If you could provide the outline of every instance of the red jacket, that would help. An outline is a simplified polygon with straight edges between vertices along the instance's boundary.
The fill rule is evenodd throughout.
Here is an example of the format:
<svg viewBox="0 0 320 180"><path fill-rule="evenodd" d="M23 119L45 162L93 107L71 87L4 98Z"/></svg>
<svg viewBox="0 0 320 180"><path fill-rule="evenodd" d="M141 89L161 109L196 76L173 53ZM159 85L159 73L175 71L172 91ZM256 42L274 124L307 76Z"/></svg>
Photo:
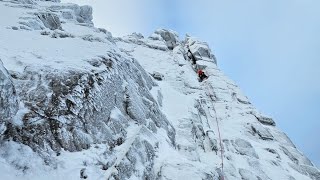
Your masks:
<svg viewBox="0 0 320 180"><path fill-rule="evenodd" d="M198 75L200 76L203 72L200 68L198 71Z"/></svg>

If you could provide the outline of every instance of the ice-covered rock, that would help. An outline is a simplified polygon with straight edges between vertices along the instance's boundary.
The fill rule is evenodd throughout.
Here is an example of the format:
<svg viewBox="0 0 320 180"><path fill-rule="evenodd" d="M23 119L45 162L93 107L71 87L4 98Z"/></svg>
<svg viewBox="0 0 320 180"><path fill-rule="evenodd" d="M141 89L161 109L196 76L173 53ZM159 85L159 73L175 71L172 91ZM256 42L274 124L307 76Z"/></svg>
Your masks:
<svg viewBox="0 0 320 180"><path fill-rule="evenodd" d="M142 177L145 179L156 179L156 174L153 168L156 154L156 150L155 149L157 145L153 143L152 138L154 138L150 131L143 127L140 130L133 141L124 142L126 143L122 145L130 148L125 152L124 157L117 162L111 168L110 166L106 173L111 173L110 177L117 179L128 179L131 177ZM138 169L135 167L139 167L138 164L143 165ZM116 171L112 172L112 168L116 168ZM144 136L146 138L140 138Z"/></svg>
<svg viewBox="0 0 320 180"><path fill-rule="evenodd" d="M62 148L71 151L79 151L83 149L88 149L92 143L99 143L106 141L110 146L114 146L119 137L125 138L126 127L124 123L116 125L117 120L110 121L107 119L115 105L123 114L127 114L134 120L140 124L147 126L145 119L149 118L154 121L157 127L161 127L167 130L170 138L174 143L174 130L158 108L149 91L153 84L151 79L138 65L127 60L117 63L115 57L112 53L109 58L102 57L96 60L103 66L109 66L110 70L93 73L85 71L71 70L68 72L61 72L57 70L42 69L40 75L37 69L26 68L23 74L15 79L22 82L17 83L18 93L21 99L31 111L24 115L23 120L26 124L22 129L13 125L9 125L5 134L5 139L13 138L16 142L21 142L28 145L34 149L43 149L48 143L53 150L58 151ZM113 126L124 129L121 133L110 129ZM121 92L122 87L126 80L132 85L127 87ZM131 94L128 100L124 98L125 93ZM116 71L120 74L112 74ZM129 72L136 72L134 75ZM38 77L43 75L43 79Z"/></svg>
<svg viewBox="0 0 320 180"><path fill-rule="evenodd" d="M239 170L240 176L241 174L241 179L244 180L260 180L262 179L258 176L254 174L250 171L245 169L240 168Z"/></svg>
<svg viewBox="0 0 320 180"><path fill-rule="evenodd" d="M287 147L281 146L281 149L283 152L293 163L298 164L304 165L313 166L312 162L307 158L300 152L296 149L292 147Z"/></svg>
<svg viewBox="0 0 320 180"><path fill-rule="evenodd" d="M37 4L32 0L12 0L15 2L25 4Z"/></svg>
<svg viewBox="0 0 320 180"><path fill-rule="evenodd" d="M312 179L316 180L320 179L320 173L318 169L312 165L301 165L300 167L302 171L303 172L307 175L309 175Z"/></svg>
<svg viewBox="0 0 320 180"><path fill-rule="evenodd" d="M84 168L80 170L80 178L83 179L87 179L88 177L87 172L86 174L86 169Z"/></svg>
<svg viewBox="0 0 320 180"><path fill-rule="evenodd" d="M128 43L133 43L138 45L142 45L153 49L157 49L160 50L165 51L169 50L167 46L165 41L164 41L160 38L161 39L156 39L156 40L148 38L148 39L143 38L143 36L136 33L133 33L133 34L119 38L116 38L116 42L117 41Z"/></svg>
<svg viewBox="0 0 320 180"><path fill-rule="evenodd" d="M57 29L62 30L61 23L59 18L56 14L50 13L38 13L37 15L38 17L43 23L45 27L50 29L51 30L55 30Z"/></svg>
<svg viewBox="0 0 320 180"><path fill-rule="evenodd" d="M257 120L263 124L267 125L274 126L276 125L275 121L271 118L263 115L260 113L251 111L251 112L248 113L251 114L257 118Z"/></svg>
<svg viewBox="0 0 320 180"><path fill-rule="evenodd" d="M263 124L274 126L276 125L273 119L269 117L262 116L258 116L257 119Z"/></svg>
<svg viewBox="0 0 320 180"><path fill-rule="evenodd" d="M153 78L160 81L163 80L164 77L165 76L158 72L154 72L151 74Z"/></svg>
<svg viewBox="0 0 320 180"><path fill-rule="evenodd" d="M165 41L167 46L170 50L172 50L177 46L179 42L179 38L177 33L172 30L160 29L159 29L154 32L154 35L151 35L151 39L157 40L161 39Z"/></svg>
<svg viewBox="0 0 320 180"><path fill-rule="evenodd" d="M67 32L59 30L58 28L56 31L55 29L52 33L50 32L47 34L47 31L42 32L41 35L46 35L50 35L51 38L74 38L75 36Z"/></svg>
<svg viewBox="0 0 320 180"><path fill-rule="evenodd" d="M201 63L212 62L215 64L217 64L217 62L215 56L213 55L209 46L206 42L203 42L193 37L189 37L187 36L185 40L186 50L192 54L189 54L189 58L193 59L193 57L196 62L197 60L197 64Z"/></svg>
<svg viewBox="0 0 320 180"><path fill-rule="evenodd" d="M36 17L36 15L33 17L28 17L23 19L25 20L18 22L23 26L20 26L20 29L27 30L42 30L46 28L44 24L40 19Z"/></svg>
<svg viewBox="0 0 320 180"><path fill-rule="evenodd" d="M35 0L38 1L44 1L57 2L61 2L61 0Z"/></svg>
<svg viewBox="0 0 320 180"><path fill-rule="evenodd" d="M92 13L92 7L87 5L83 5L85 6L80 6L79 16L77 17L77 21L81 23L87 22L91 22L93 18Z"/></svg>
<svg viewBox="0 0 320 180"><path fill-rule="evenodd" d="M258 124L254 123L256 124L252 124L251 126L253 133L253 134L257 134L259 137L260 138L263 140L272 140L274 139L272 135L267 128L263 127L262 125Z"/></svg>
<svg viewBox="0 0 320 180"><path fill-rule="evenodd" d="M247 141L243 139L239 139L239 138L235 140L233 146L234 144L235 149L242 155L247 155L247 156L259 159L259 158L256 152L255 151L253 146Z"/></svg>
<svg viewBox="0 0 320 180"><path fill-rule="evenodd" d="M53 5L48 8L49 9L53 11L60 12L62 17L63 18L67 20L73 20L76 22L80 23L84 23L93 24L92 21L93 18L92 13L93 12L92 7L87 5L81 6L74 4L56 4L58 5Z"/></svg>
<svg viewBox="0 0 320 180"><path fill-rule="evenodd" d="M138 39L143 39L144 37L141 33L137 33L135 32L131 34L133 35L131 36L133 36Z"/></svg>
<svg viewBox="0 0 320 180"><path fill-rule="evenodd" d="M6 69L3 65L3 64L0 58L0 126L5 122L12 119L11 118L17 113L19 107L18 105L17 96L15 88L11 79L11 77Z"/></svg>
<svg viewBox="0 0 320 180"><path fill-rule="evenodd" d="M318 180L320 178L320 174L319 170L315 167L313 166L303 165L299 165L291 163L288 164L292 167L290 168L292 168L298 172L305 175L310 177L313 180Z"/></svg>

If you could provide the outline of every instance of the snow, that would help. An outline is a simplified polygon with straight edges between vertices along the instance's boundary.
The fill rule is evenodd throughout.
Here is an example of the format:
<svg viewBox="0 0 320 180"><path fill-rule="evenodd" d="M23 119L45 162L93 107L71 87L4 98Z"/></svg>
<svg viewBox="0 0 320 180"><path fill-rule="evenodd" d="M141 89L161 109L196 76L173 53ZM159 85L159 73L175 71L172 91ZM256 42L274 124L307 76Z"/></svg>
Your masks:
<svg viewBox="0 0 320 180"><path fill-rule="evenodd" d="M26 108L22 102L20 102L18 111L12 119L11 123L15 125L20 126L22 127L23 123L22 120L24 115L28 112L29 112L29 109Z"/></svg>

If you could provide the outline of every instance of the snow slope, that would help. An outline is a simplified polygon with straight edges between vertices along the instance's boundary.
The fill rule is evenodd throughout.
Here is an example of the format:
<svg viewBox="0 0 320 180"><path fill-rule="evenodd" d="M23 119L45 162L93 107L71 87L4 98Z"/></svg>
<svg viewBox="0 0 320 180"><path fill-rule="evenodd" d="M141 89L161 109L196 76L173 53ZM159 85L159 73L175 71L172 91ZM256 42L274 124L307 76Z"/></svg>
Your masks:
<svg viewBox="0 0 320 180"><path fill-rule="evenodd" d="M173 179L280 179L297 180L320 179L320 171L294 145L284 133L277 129L273 120L260 113L250 102L234 82L224 75L217 66L217 61L207 44L193 37L186 36L182 42L174 31L158 29L148 39L137 33L121 38L114 38L107 30L95 28L92 22L92 7L60 3L55 1L11 0L0 0L0 62L0 91L1 116L0 121L0 165L1 179L162 179L166 180ZM203 82L198 81L196 72L199 68L204 69L209 78Z"/></svg>

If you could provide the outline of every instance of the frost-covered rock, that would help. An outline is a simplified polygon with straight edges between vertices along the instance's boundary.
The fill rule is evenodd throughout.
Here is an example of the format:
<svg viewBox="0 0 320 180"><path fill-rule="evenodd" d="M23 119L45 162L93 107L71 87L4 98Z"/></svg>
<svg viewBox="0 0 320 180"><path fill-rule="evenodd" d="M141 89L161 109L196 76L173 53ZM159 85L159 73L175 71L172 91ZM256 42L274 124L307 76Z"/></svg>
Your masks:
<svg viewBox="0 0 320 180"><path fill-rule="evenodd" d="M12 0L18 3L27 4L37 4L32 0Z"/></svg>
<svg viewBox="0 0 320 180"><path fill-rule="evenodd" d="M76 22L80 23L84 23L93 24L92 21L93 18L92 13L93 12L92 7L87 5L81 6L74 4L56 4L58 5L53 5L48 8L49 10L60 12L62 17L63 18L67 20L73 20Z"/></svg>
<svg viewBox="0 0 320 180"><path fill-rule="evenodd" d="M259 116L256 118L263 124L274 126L276 125L273 119L269 117Z"/></svg>
<svg viewBox="0 0 320 180"><path fill-rule="evenodd" d="M133 35L131 36L133 36L138 39L143 39L144 37L141 33L137 33L135 32L131 34Z"/></svg>
<svg viewBox="0 0 320 180"><path fill-rule="evenodd" d="M61 24L59 17L55 14L51 13L40 13L36 15L38 16L38 18L42 21L45 27L51 29L49 30L54 30L58 29L60 30L62 29Z"/></svg>
<svg viewBox="0 0 320 180"><path fill-rule="evenodd" d="M189 55L189 58L195 58L195 62L196 60L199 65L199 63L212 62L215 64L217 64L217 62L215 56L213 55L209 46L206 42L203 42L195 38L187 36L185 40L186 47L187 51L191 52L192 54Z"/></svg>
<svg viewBox="0 0 320 180"><path fill-rule="evenodd" d="M240 168L239 170L240 176L241 174L241 179L244 180L260 180L262 179L258 176L254 174L250 171L245 169Z"/></svg>
<svg viewBox="0 0 320 180"><path fill-rule="evenodd" d="M206 132L206 136L207 136L209 141L209 145L212 151L215 151L217 154L218 148L218 144L214 134L212 131L208 131Z"/></svg>
<svg viewBox="0 0 320 180"><path fill-rule="evenodd" d="M312 162L307 158L300 152L296 149L291 147L287 147L281 146L281 149L283 152L293 163L298 164L304 165L313 166Z"/></svg>
<svg viewBox="0 0 320 180"><path fill-rule="evenodd" d="M314 180L316 180L320 179L320 173L318 169L312 165L302 165L300 166L302 171L307 175L311 176Z"/></svg>
<svg viewBox="0 0 320 180"><path fill-rule="evenodd" d="M125 36L121 38L117 38L116 41L129 43L133 43L138 45L142 45L153 49L157 49L160 50L165 51L169 50L166 44L166 42L161 39L162 38L156 40L150 39L151 38L146 39L140 34L134 33L133 34L126 36Z"/></svg>
<svg viewBox="0 0 320 180"><path fill-rule="evenodd" d="M133 142L124 142L127 143L131 143L123 158L117 164L117 162L113 165L117 171L115 172L111 172L111 167L108 173L110 172L112 177L116 179L128 179L131 177L142 177L145 179L155 179L156 175L153 167L156 154L155 147L156 149L156 144L149 142L152 138L152 134L145 128L141 128L138 135L143 135L135 138ZM140 166L137 164L143 165L139 168L135 168ZM144 136L146 138L140 138ZM123 145L126 146L126 144Z"/></svg>
<svg viewBox="0 0 320 180"><path fill-rule="evenodd" d="M160 81L163 80L164 77L165 76L158 72L154 72L151 74L153 78Z"/></svg>
<svg viewBox="0 0 320 180"><path fill-rule="evenodd" d="M18 22L23 26L20 26L20 29L27 30L42 30L46 28L43 22L35 15L34 17L27 17L23 19L25 20Z"/></svg>
<svg viewBox="0 0 320 180"><path fill-rule="evenodd" d="M83 5L85 6L80 6L79 16L77 17L77 21L81 23L87 22L91 22L93 18L92 13L92 7L87 5Z"/></svg>
<svg viewBox="0 0 320 180"><path fill-rule="evenodd" d="M38 1L44 1L57 2L61 2L61 0L35 0Z"/></svg>
<svg viewBox="0 0 320 180"><path fill-rule="evenodd" d="M276 126L276 125L275 121L271 118L261 114L261 113L251 111L251 112L248 113L251 114L256 117L259 122L265 125Z"/></svg>
<svg viewBox="0 0 320 180"><path fill-rule="evenodd" d="M259 159L259 158L256 152L255 151L253 146L247 141L243 139L239 139L239 138L235 140L233 146L234 144L235 149L242 155L246 155L250 157L253 157Z"/></svg>
<svg viewBox="0 0 320 180"><path fill-rule="evenodd" d="M291 163L288 164L292 167L290 168L292 168L298 172L305 175L310 177L313 180L318 180L320 178L320 174L319 170L315 167L313 166L303 165L299 165Z"/></svg>
<svg viewBox="0 0 320 180"><path fill-rule="evenodd" d="M171 30L161 29L159 29L154 32L154 34L153 36L152 34L150 38L155 40L159 40L161 36L161 38L166 42L167 47L171 50L172 50L178 45L179 41L178 34L175 32Z"/></svg>
<svg viewBox="0 0 320 180"><path fill-rule="evenodd" d="M54 38L74 38L75 36L67 32L63 31L56 29L58 30L54 30L52 33L50 31L49 34L47 34L47 32L45 31L40 34L44 35L49 35L51 34L51 36L49 37Z"/></svg>
<svg viewBox="0 0 320 180"><path fill-rule="evenodd" d="M83 179L87 179L88 177L87 172L86 174L86 169L84 168L80 170L80 178Z"/></svg>
<svg viewBox="0 0 320 180"><path fill-rule="evenodd" d="M16 91L10 76L8 72L3 65L3 64L0 58L0 124L4 123L5 121L9 120L17 113L18 109L18 104Z"/></svg>
<svg viewBox="0 0 320 180"><path fill-rule="evenodd" d="M13 138L16 142L21 142L28 145L34 149L43 149L48 143L53 150L58 151L62 148L71 151L79 151L83 149L88 149L92 143L99 143L106 141L110 146L114 146L119 137L125 138L125 124L120 124L116 125L116 120L109 122L108 117L115 105L124 114L128 113L129 117L142 125L147 125L145 119L150 118L157 126L165 129L174 144L174 130L158 108L157 104L150 94L148 90L152 87L153 83L149 76L137 65L127 60L117 63L113 54L108 58L103 57L97 59L101 66L110 66L110 71L97 72L93 74L89 71L70 70L69 72L61 72L57 70L41 69L42 75L40 75L36 69L27 69L16 80L22 82L17 84L18 89L18 93L21 99L31 111L24 115L23 120L27 125L22 128L10 124L5 134L6 139ZM131 85L122 92L118 90L123 86L124 80L129 81ZM124 130L121 132L115 131L109 128L115 126ZM125 93L130 94L130 101L124 98ZM123 79L121 76L131 74ZM113 74L116 70L121 74ZM132 74L133 71L140 73ZM51 93L51 97L46 95ZM45 77L40 79L39 76ZM25 78L23 82L21 78Z"/></svg>
<svg viewBox="0 0 320 180"><path fill-rule="evenodd" d="M252 124L251 126L253 133L253 134L257 134L259 137L260 138L263 140L272 140L274 139L272 135L267 128L265 128L259 124Z"/></svg>

